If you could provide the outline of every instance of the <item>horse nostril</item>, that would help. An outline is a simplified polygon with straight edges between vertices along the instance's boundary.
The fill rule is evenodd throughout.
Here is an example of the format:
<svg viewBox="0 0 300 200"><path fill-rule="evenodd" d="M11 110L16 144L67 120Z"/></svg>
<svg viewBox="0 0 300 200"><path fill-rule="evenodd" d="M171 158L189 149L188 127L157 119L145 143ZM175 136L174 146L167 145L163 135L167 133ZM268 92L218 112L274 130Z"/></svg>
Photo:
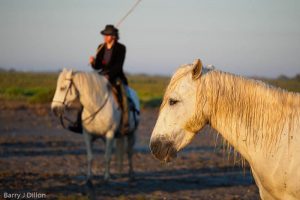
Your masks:
<svg viewBox="0 0 300 200"><path fill-rule="evenodd" d="M153 139L150 143L150 147L151 153L155 155L160 152L160 150L162 146L162 142L158 140L154 140L153 142Z"/></svg>
<svg viewBox="0 0 300 200"><path fill-rule="evenodd" d="M62 109L61 108L56 106L57 107L53 107L52 109L52 113L53 112L55 116L57 116L61 115L62 111Z"/></svg>
<svg viewBox="0 0 300 200"><path fill-rule="evenodd" d="M151 152L157 159L166 161L167 162L171 161L174 158L176 158L177 152L176 148L174 146L174 142L169 140L165 138L158 138L160 137L153 139L150 142L150 146Z"/></svg>
<svg viewBox="0 0 300 200"><path fill-rule="evenodd" d="M56 107L52 107L52 109L51 109L55 116L57 116L57 108Z"/></svg>

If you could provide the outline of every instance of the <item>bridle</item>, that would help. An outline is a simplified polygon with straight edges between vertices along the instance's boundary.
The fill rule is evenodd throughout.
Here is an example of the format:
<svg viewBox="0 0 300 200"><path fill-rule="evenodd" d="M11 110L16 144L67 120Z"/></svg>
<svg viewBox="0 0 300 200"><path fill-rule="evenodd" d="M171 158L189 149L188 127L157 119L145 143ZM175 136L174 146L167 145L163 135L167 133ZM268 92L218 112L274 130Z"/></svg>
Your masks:
<svg viewBox="0 0 300 200"><path fill-rule="evenodd" d="M73 82L72 78L67 79L67 77L65 80L69 81L69 84L66 92L64 97L62 101L60 100L55 100L51 101L54 102L60 103L66 106L68 105L65 103L67 95L68 95L68 93L70 90L72 86Z"/></svg>
<svg viewBox="0 0 300 200"><path fill-rule="evenodd" d="M64 97L63 100L55 100L55 99L51 102L55 102L63 104L66 108L68 106L66 102L66 99L69 92L71 92L71 88L73 84L77 92L77 90L75 84L74 84L72 79L72 75L71 74L71 78L66 78L65 80L69 81L69 85L68 86ZM109 94L107 94L105 98L105 100L99 108L93 113L84 119L82 119L82 122L84 122L88 120L92 119L101 111L108 101L109 97ZM73 124L75 124L75 122L74 122L66 116L62 114L59 115L60 122L63 128L66 129L68 129L67 128L64 123L64 119L70 123Z"/></svg>
<svg viewBox="0 0 300 200"><path fill-rule="evenodd" d="M73 84L73 82L72 78L66 78L65 80L69 81L69 83L63 99L64 100L60 100L54 99L52 102L60 103L64 105L66 108L67 106L66 99L69 92L71 92L71 88ZM70 119L62 114L59 115L60 122L63 128L65 129L67 128L64 123L64 119L70 123L73 124L75 124L75 122L74 122Z"/></svg>

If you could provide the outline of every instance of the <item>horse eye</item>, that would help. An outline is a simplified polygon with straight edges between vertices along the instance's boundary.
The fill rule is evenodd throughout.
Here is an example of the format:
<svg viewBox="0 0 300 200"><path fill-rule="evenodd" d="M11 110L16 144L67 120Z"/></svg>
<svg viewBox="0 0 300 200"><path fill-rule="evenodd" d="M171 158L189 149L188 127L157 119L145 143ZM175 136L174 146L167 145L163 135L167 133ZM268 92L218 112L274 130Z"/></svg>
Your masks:
<svg viewBox="0 0 300 200"><path fill-rule="evenodd" d="M172 106L179 102L180 101L170 98L169 101L169 105Z"/></svg>
<svg viewBox="0 0 300 200"><path fill-rule="evenodd" d="M66 89L66 86L61 86L60 89L62 91Z"/></svg>

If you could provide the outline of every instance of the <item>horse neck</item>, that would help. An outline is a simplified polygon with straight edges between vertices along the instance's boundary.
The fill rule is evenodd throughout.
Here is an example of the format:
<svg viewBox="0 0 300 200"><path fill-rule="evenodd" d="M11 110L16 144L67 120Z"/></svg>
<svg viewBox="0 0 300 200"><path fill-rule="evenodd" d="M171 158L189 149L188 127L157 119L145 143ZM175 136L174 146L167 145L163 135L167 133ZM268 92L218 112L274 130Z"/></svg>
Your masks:
<svg viewBox="0 0 300 200"><path fill-rule="evenodd" d="M87 111L93 112L99 108L103 103L107 97L108 93L107 82L104 78L96 74L90 73L78 72L73 76L73 80L80 97L80 102Z"/></svg>
<svg viewBox="0 0 300 200"><path fill-rule="evenodd" d="M269 150L276 145L281 136L281 133L286 126L286 119L290 119L289 115L293 113L297 104L299 108L300 101L299 94L296 101L294 99L295 97L291 94L278 89L272 88L260 82L239 77L234 75L218 72L213 72L206 79L206 89L208 93L208 100L210 107L209 121L212 127L218 131L224 138L248 160L250 159L250 151L256 152L265 149Z"/></svg>

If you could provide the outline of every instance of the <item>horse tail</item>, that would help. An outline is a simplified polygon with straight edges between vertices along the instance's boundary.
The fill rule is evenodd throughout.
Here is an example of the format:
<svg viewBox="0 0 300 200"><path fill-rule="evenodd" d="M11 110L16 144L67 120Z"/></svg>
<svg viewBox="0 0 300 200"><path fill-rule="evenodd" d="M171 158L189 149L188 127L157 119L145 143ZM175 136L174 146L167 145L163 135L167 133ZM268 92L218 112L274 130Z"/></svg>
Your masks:
<svg viewBox="0 0 300 200"><path fill-rule="evenodd" d="M118 173L120 173L121 174L123 170L123 159L125 148L124 149L125 143L125 136L121 136L116 138L116 151L117 165Z"/></svg>

